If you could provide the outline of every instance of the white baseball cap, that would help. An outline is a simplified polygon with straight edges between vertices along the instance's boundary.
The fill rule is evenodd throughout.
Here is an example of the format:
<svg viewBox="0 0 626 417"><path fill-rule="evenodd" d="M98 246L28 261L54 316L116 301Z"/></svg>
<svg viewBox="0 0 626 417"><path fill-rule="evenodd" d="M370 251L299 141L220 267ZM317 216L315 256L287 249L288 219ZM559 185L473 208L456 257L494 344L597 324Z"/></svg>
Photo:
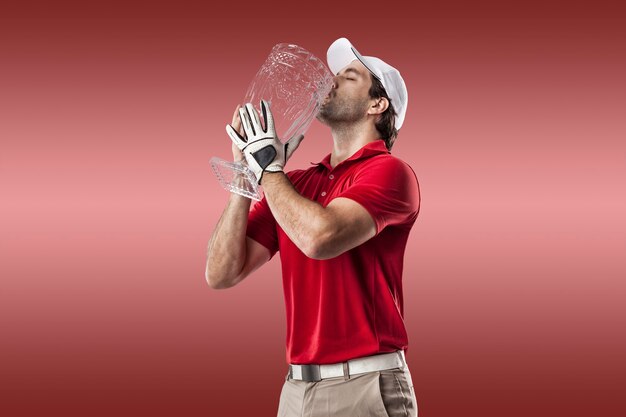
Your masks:
<svg viewBox="0 0 626 417"><path fill-rule="evenodd" d="M395 119L395 128L399 130L403 123L405 117L408 101L408 94L405 83L398 70L376 57L362 56L346 38L339 38L331 44L327 52L327 62L329 67L333 74L337 74L342 69L356 59L357 59L381 82L392 103L397 115Z"/></svg>

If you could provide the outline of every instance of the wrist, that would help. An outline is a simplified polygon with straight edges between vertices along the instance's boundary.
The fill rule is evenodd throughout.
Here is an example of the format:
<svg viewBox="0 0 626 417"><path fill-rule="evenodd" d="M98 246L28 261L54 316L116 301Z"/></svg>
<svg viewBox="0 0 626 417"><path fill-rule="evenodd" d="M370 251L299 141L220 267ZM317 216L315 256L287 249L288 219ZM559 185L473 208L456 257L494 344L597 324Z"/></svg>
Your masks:
<svg viewBox="0 0 626 417"><path fill-rule="evenodd" d="M262 181L262 185L266 188L268 184L272 184L275 183L281 179L281 177L285 176L284 172L282 171L265 171L263 174Z"/></svg>
<svg viewBox="0 0 626 417"><path fill-rule="evenodd" d="M228 205L231 206L231 205L235 207L242 207L246 210L250 210L249 209L251 205L252 201L251 199L236 192L231 190L230 192Z"/></svg>

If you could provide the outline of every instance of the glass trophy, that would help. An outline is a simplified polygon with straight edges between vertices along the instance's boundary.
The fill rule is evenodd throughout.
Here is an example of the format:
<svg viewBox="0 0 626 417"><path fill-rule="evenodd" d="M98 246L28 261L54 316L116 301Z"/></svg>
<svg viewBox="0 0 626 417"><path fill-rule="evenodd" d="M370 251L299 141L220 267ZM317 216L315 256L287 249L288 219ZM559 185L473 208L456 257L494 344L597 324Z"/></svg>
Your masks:
<svg viewBox="0 0 626 417"><path fill-rule="evenodd" d="M260 104L261 99L268 101L272 112L278 137L284 142L294 136L304 134L318 111L319 107L332 87L333 75L323 62L311 53L297 45L282 43L274 46L266 60L250 83L242 104L251 103L262 119ZM212 168L222 187L227 190L255 200L261 200L262 191L255 176L245 163L231 162L213 156L210 161Z"/></svg>

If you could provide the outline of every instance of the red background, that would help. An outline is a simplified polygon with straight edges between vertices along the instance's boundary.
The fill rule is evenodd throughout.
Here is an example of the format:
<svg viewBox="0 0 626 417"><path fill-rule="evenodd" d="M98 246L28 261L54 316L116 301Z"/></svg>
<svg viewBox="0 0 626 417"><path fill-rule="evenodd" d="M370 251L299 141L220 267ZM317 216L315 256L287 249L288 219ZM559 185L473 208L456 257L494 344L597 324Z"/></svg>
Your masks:
<svg viewBox="0 0 626 417"><path fill-rule="evenodd" d="M147 1L89 6L59 2L40 4L25 2L0 7L0 416L274 416L286 369L284 352L285 320L278 258L236 287L225 291L210 290L203 279L207 242L228 197L209 170L210 156L230 156L230 143L224 129L249 82L275 43L294 42L323 58L330 42L346 35L364 55L380 56L401 70L409 89L408 115L393 153L413 165L422 187L422 208L406 250L405 311L410 343L408 355L421 416L622 416L626 412L625 311L626 186L626 21L617 6L582 3L426 5L418 1L412 9L393 3L304 3L296 13L294 4L169 5ZM328 129L315 121L289 167L303 167L329 153L332 144Z"/></svg>

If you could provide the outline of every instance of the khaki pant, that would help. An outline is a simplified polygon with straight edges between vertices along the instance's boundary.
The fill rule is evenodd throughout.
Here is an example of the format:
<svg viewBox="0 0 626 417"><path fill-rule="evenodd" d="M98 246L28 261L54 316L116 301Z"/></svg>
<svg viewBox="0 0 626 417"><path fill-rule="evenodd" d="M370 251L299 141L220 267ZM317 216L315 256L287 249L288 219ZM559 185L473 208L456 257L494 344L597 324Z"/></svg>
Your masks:
<svg viewBox="0 0 626 417"><path fill-rule="evenodd" d="M398 368L353 375L346 381L343 376L325 379L318 382L308 382L286 378L281 392L277 417L417 417L417 403L409 370L407 366L403 369Z"/></svg>

